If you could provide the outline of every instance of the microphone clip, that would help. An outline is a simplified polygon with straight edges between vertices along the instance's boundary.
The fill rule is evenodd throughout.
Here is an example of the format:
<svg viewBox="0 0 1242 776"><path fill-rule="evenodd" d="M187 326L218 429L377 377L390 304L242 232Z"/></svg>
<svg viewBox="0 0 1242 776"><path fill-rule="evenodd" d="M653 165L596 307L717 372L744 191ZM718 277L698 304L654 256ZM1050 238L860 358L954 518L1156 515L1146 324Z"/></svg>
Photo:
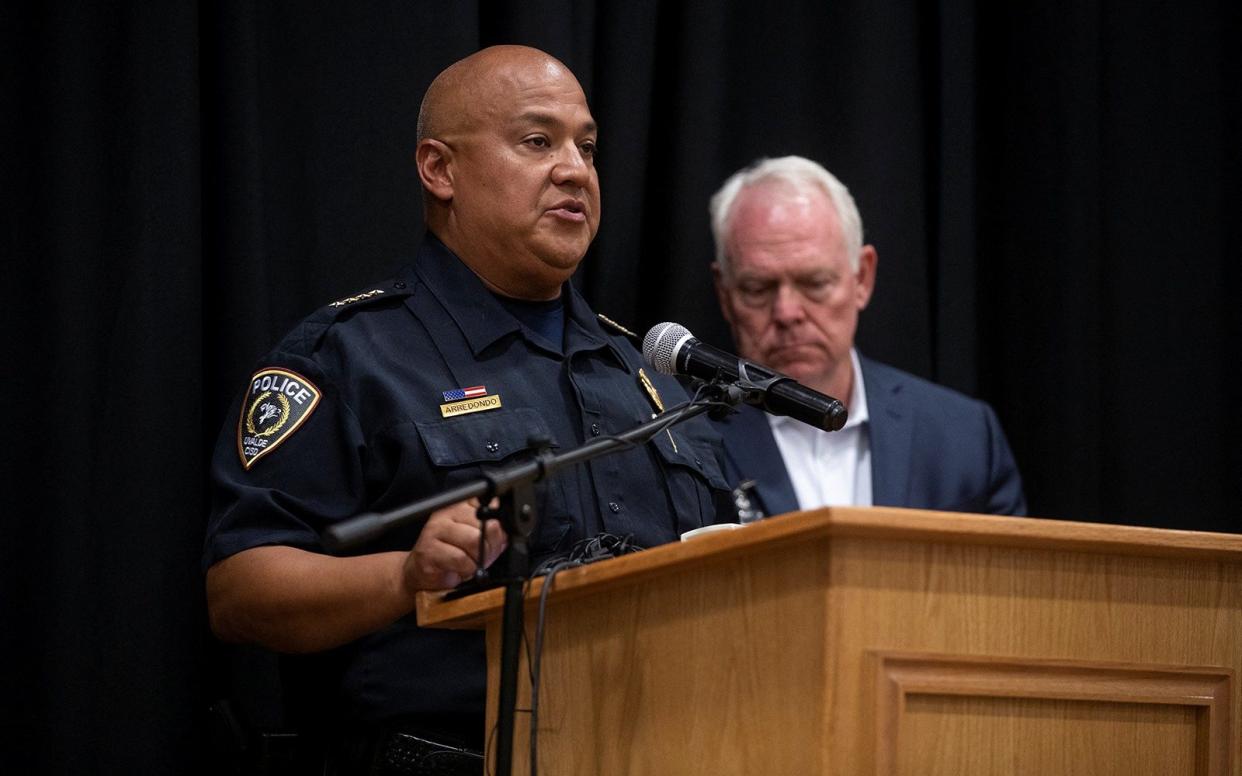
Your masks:
<svg viewBox="0 0 1242 776"><path fill-rule="evenodd" d="M737 365L738 379L732 380L720 369L710 381L695 380L704 385L704 396L716 405L707 413L709 418L718 421L735 412L737 407L743 403L764 408L771 387L784 382L793 382L792 378L779 374L774 374L759 366L738 358Z"/></svg>
<svg viewBox="0 0 1242 776"><path fill-rule="evenodd" d="M692 383L700 386L695 393L703 400L712 405L707 412L708 417L714 421L719 421L736 411L736 407L747 400L746 389L721 375L717 375L714 379L707 381L696 378L691 378Z"/></svg>
<svg viewBox="0 0 1242 776"><path fill-rule="evenodd" d="M743 394L742 401L753 406L764 406L769 391L775 386L783 382L793 382L792 378L778 373L774 374L761 367L739 358L737 364L738 380L733 383Z"/></svg>

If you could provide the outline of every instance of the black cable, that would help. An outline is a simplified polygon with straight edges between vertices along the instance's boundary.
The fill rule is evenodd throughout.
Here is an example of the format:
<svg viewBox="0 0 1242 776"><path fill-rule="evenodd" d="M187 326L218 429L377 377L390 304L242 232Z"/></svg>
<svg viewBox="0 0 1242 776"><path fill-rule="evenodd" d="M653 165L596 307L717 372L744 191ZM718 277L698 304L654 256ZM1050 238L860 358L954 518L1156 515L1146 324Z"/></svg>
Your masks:
<svg viewBox="0 0 1242 776"><path fill-rule="evenodd" d="M561 570L581 565L577 560L564 560L553 565L548 571L541 592L537 620L533 659L530 663L531 677L530 720L529 741L529 776L537 776L537 746L539 691L539 684L547 601L554 584L555 577Z"/></svg>
<svg viewBox="0 0 1242 776"><path fill-rule="evenodd" d="M621 536L603 532L592 537L579 540L565 553L549 557L540 563L531 573L531 578L546 575L552 567L566 561L572 561L574 565L582 565L642 550L644 548L634 543L632 533Z"/></svg>
<svg viewBox="0 0 1242 776"><path fill-rule="evenodd" d="M523 627L521 636L522 640L523 648L526 654L528 674L528 680L533 687L534 676L531 669L533 657L530 641L527 636L527 629ZM533 573L524 580L522 597L523 603L527 598L534 579L537 574Z"/></svg>
<svg viewBox="0 0 1242 776"><path fill-rule="evenodd" d="M524 582L523 600L534 577L546 575L540 598L533 651L524 627L521 637L526 654L531 691L530 704L529 713L529 776L537 776L537 750L539 686L547 601L553 587L556 575L562 570L644 549L633 543L632 535L619 536L603 533L594 537L576 542L567 556L547 559L537 567ZM703 406L731 408L730 404L714 399L701 400L701 396L711 385L704 383L699 385L693 397L687 402L663 413L666 419L665 425L656 426L648 440L680 419L683 411L692 407ZM599 438L619 442L627 447L637 447L639 442L611 435Z"/></svg>

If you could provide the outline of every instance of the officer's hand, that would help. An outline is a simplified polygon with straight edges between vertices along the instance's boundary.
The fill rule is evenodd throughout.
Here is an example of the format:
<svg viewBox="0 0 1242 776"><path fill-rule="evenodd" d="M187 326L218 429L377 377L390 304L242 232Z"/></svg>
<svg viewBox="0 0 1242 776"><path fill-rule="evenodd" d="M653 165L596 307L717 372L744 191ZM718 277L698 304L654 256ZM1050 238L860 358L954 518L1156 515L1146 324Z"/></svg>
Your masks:
<svg viewBox="0 0 1242 776"><path fill-rule="evenodd" d="M416 590L439 590L453 587L475 573L479 548L480 522L476 516L477 498L445 508L432 513L405 562L405 578L407 585ZM489 520L486 527L485 551L482 566L486 568L491 565L507 546L507 536L497 521Z"/></svg>

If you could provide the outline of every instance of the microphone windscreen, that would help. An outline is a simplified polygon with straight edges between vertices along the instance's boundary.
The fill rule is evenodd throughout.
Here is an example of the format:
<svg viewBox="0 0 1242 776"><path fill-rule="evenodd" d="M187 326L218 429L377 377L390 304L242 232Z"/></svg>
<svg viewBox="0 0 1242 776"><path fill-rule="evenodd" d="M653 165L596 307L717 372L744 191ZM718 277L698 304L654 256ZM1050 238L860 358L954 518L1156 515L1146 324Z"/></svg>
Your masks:
<svg viewBox="0 0 1242 776"><path fill-rule="evenodd" d="M677 374L675 360L677 352L681 345L693 336L684 326L671 322L663 322L652 327L645 336L643 344L643 354L646 359L659 372L672 375Z"/></svg>

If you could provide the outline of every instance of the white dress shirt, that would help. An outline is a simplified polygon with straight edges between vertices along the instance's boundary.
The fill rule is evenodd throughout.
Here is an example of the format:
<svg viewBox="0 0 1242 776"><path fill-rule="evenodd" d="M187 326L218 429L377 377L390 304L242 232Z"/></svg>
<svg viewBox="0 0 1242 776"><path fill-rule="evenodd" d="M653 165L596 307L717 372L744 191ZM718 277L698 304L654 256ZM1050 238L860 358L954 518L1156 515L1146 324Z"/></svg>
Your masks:
<svg viewBox="0 0 1242 776"><path fill-rule="evenodd" d="M853 370L853 383L848 403L849 417L843 428L835 432L826 432L787 417L769 415L768 419L794 489L800 508L804 510L830 505L872 506L871 465L867 424L869 419L864 382L857 353L852 348L850 355Z"/></svg>

